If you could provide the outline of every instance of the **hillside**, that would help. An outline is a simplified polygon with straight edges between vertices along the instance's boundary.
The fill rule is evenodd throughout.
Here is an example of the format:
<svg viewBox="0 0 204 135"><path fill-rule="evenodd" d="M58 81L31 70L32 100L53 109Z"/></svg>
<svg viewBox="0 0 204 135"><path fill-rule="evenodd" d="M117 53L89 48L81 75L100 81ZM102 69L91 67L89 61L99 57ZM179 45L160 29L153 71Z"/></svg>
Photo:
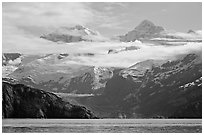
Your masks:
<svg viewBox="0 0 204 135"><path fill-rule="evenodd" d="M3 105L2 116L4 118L72 118L85 119L96 118L96 116L91 112L84 107L80 106L73 105L68 102L61 101L63 100L54 94L33 88L20 84L13 84L15 85L5 82L3 82L2 90L3 96L2 107Z"/></svg>

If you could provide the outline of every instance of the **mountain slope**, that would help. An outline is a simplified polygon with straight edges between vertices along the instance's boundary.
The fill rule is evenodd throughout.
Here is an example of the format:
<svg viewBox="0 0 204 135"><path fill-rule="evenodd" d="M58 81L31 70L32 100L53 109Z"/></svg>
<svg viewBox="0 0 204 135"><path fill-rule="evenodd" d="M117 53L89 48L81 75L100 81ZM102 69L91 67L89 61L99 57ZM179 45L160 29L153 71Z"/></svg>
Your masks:
<svg viewBox="0 0 204 135"><path fill-rule="evenodd" d="M174 61L170 61L161 63L157 61L147 61L136 64L136 66L122 70L108 81L103 94L97 97L92 97L81 99L81 103L85 105L89 108L95 113L104 117L113 117L117 118L122 115L123 117L132 118L153 118L157 117L170 118L202 118L202 62L201 55L190 54L182 58ZM140 69L146 64L148 68ZM138 75L138 71L143 72ZM137 66L141 64L143 66ZM100 108L96 107L100 105Z"/></svg>
<svg viewBox="0 0 204 135"><path fill-rule="evenodd" d="M84 119L97 118L91 112L84 107L80 106L73 105L68 102L65 102L55 95L44 91L28 87L24 85L20 84L10 84L6 82L3 82L3 100L2 104L3 108L2 114L3 113L2 117L5 118L82 118L80 119L86 118Z"/></svg>
<svg viewBox="0 0 204 135"><path fill-rule="evenodd" d="M44 56L42 55L30 55L32 54L27 55L18 53L3 53L2 56L2 76L5 77L6 77L17 69L18 69L18 67L25 65L28 63L32 62L33 61L42 57Z"/></svg>
<svg viewBox="0 0 204 135"><path fill-rule="evenodd" d="M50 54L43 57L41 57L27 63L22 64L14 71L5 77L15 79L19 81L19 83L34 87L39 89L43 89L47 91L58 92L70 93L85 94L101 93L102 89L104 88L107 81L109 79L113 76L113 73L116 68L106 67L87 66L83 65L69 63L71 55L67 54ZM91 56L85 56L88 57L93 57Z"/></svg>

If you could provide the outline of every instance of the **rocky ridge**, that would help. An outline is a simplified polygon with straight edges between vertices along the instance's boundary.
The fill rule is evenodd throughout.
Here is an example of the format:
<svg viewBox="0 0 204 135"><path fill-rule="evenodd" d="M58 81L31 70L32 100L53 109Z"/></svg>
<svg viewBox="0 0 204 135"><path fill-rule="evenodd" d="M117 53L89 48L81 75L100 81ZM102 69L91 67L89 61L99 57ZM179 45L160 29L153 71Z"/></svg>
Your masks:
<svg viewBox="0 0 204 135"><path fill-rule="evenodd" d="M68 102L65 102L60 98L54 94L49 92L47 92L33 88L20 84L11 84L7 82L3 82L2 88L3 98L2 104L3 108L2 113L3 113L2 117L5 118L71 118L88 119L93 118L97 118L94 114L82 106L73 105Z"/></svg>

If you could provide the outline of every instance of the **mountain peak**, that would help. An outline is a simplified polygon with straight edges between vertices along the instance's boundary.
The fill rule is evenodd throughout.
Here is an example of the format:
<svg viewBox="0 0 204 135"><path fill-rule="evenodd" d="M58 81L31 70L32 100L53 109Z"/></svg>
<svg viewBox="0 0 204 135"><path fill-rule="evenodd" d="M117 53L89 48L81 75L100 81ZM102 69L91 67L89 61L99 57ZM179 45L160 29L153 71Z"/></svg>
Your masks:
<svg viewBox="0 0 204 135"><path fill-rule="evenodd" d="M62 30L70 31L75 30L83 30L87 29L87 28L81 25L76 25L71 27L63 26L57 29L57 31Z"/></svg>
<svg viewBox="0 0 204 135"><path fill-rule="evenodd" d="M195 34L195 31L194 31L190 29L187 33L191 33Z"/></svg>
<svg viewBox="0 0 204 135"><path fill-rule="evenodd" d="M144 31L149 31L154 30L152 31L158 33L164 30L164 28L160 26L156 26L155 24L148 20L144 20L134 29L139 31L143 30Z"/></svg>
<svg viewBox="0 0 204 135"><path fill-rule="evenodd" d="M64 26L57 29L53 32L49 34L45 35L43 35L39 38L41 38L55 42L63 42L68 43L72 42L89 41L106 41L107 39L101 35L100 34L99 32L95 31L81 25L77 25L70 27Z"/></svg>
<svg viewBox="0 0 204 135"><path fill-rule="evenodd" d="M76 25L74 28L78 30L82 30L87 28L81 25Z"/></svg>
<svg viewBox="0 0 204 135"><path fill-rule="evenodd" d="M147 26L152 26L150 27L154 26L153 27L155 26L154 23L150 22L152 21L146 20L144 20L135 28Z"/></svg>
<svg viewBox="0 0 204 135"><path fill-rule="evenodd" d="M135 29L129 32L125 35L120 37L120 40L123 41L128 42L138 40L149 39L157 37L160 37L162 31L163 33L164 29L164 28L160 26L156 26L155 24L148 20L143 20Z"/></svg>

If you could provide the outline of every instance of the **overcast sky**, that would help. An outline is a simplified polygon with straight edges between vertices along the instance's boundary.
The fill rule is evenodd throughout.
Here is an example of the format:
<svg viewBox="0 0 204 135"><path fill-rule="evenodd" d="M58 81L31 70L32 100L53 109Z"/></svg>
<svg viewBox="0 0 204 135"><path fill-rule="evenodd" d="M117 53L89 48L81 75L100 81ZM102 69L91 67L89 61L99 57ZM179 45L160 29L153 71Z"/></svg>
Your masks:
<svg viewBox="0 0 204 135"><path fill-rule="evenodd" d="M109 37L115 35L119 35L124 34L133 29L142 21L145 19L147 19L151 21L157 25L163 26L166 30L173 30L182 32L186 32L190 29L197 30L201 30L202 22L202 3L152 3L148 2L144 3L133 2L129 3L112 3L108 2L104 3L97 3L99 2L91 3L86 2L84 3L31 3L24 3L20 2L16 3L3 3L2 15L3 21L2 20L3 32L3 51L5 46L8 47L8 46L12 47L16 44L30 44L35 41L39 40L40 35L54 31L54 29L64 26L72 26L78 24L83 25L92 29L99 31L101 34Z"/></svg>
<svg viewBox="0 0 204 135"><path fill-rule="evenodd" d="M85 25L86 26L97 30L101 33L107 36L118 35L123 34L132 29L136 27L142 20L147 19L158 25L162 26L169 30L174 30L182 32L186 32L190 29L201 30L202 22L202 7L201 3L155 3L138 3L110 3L108 2L104 3L100 3L94 2L96 3L3 3L3 27L7 27L6 25L12 26L25 32L32 33L36 34L41 33L48 28L64 26L69 26L77 24Z"/></svg>

